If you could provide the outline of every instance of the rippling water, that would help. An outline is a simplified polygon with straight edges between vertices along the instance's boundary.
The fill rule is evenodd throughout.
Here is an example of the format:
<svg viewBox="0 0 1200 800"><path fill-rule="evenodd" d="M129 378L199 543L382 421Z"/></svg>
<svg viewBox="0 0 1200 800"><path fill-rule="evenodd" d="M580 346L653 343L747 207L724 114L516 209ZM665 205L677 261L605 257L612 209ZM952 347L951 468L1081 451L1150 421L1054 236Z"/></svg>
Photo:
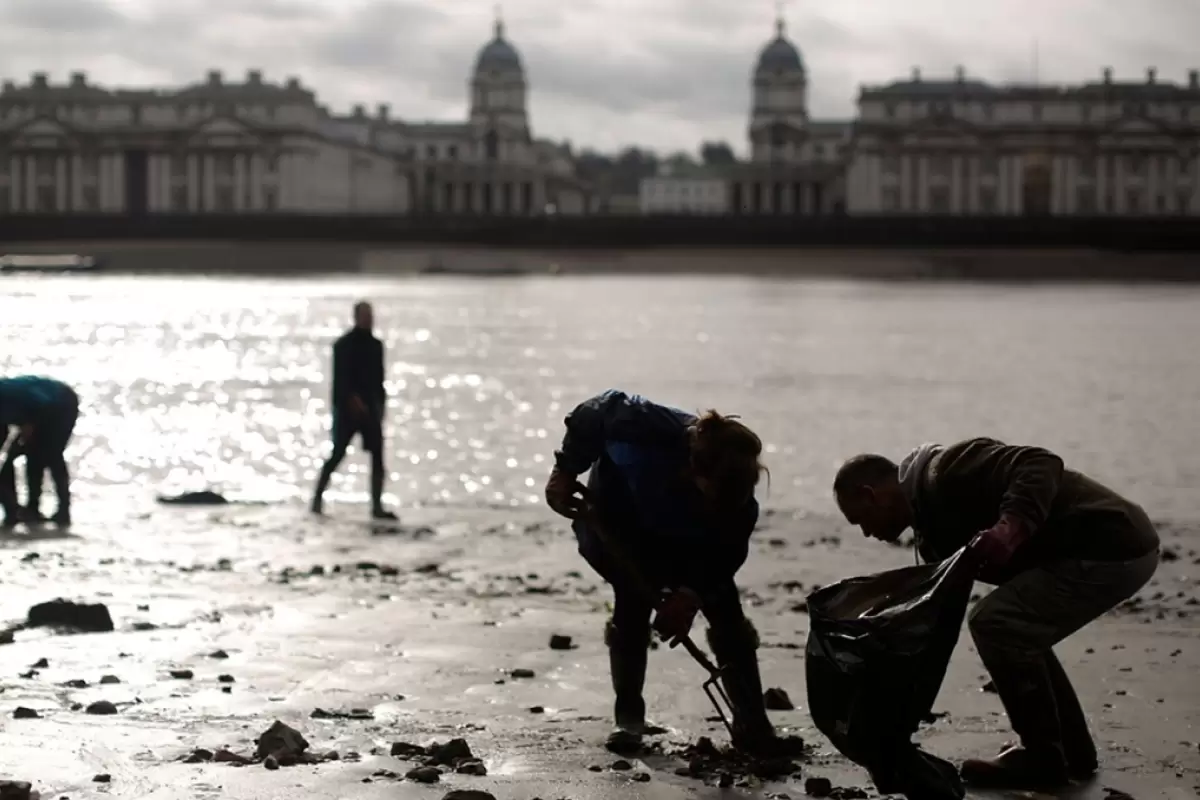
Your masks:
<svg viewBox="0 0 1200 800"><path fill-rule="evenodd" d="M915 443L984 434L1056 448L1073 465L1125 490L1160 519L1193 520L1200 516L1200 427L1195 416L1200 390L1200 291L1190 288L933 286L678 277L663 278L369 279L282 281L127 277L2 278L0 367L6 374L43 373L75 384L84 406L71 451L80 518L86 503L209 485L254 498L307 497L328 444L329 346L348 324L352 301L372 299L389 360L389 491L400 505L521 505L535 503L566 413L583 396L615 385L687 408L710 407L742 414L769 442L770 505L829 512L828 483L841 459L864 448L898 456ZM366 458L353 452L331 488L330 500L366 501Z"/></svg>

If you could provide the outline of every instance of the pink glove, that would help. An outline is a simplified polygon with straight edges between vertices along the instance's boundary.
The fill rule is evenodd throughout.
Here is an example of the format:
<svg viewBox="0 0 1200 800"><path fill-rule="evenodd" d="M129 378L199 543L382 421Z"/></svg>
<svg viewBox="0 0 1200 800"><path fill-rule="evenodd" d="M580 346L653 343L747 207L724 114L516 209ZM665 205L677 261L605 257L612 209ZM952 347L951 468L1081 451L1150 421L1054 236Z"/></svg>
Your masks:
<svg viewBox="0 0 1200 800"><path fill-rule="evenodd" d="M1029 535L1026 525L1018 518L1006 514L1001 516L1000 520L990 528L980 533L972 545L972 549L982 560L985 566L991 569L1000 569L1006 566L1017 549L1025 542Z"/></svg>

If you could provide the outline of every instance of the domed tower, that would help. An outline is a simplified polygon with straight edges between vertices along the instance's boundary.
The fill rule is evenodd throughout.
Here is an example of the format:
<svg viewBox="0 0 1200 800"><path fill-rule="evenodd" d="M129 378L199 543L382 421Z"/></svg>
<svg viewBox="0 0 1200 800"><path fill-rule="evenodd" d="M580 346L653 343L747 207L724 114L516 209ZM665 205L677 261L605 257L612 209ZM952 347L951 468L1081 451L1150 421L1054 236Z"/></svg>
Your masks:
<svg viewBox="0 0 1200 800"><path fill-rule="evenodd" d="M497 16L493 38L479 52L471 81L471 97L470 122L485 142L485 156L493 160L500 157L498 144L507 141L529 141L529 129L526 105L527 86L521 58L515 48L505 39L503 21Z"/></svg>
<svg viewBox="0 0 1200 800"><path fill-rule="evenodd" d="M795 152L803 139L808 120L807 99L808 82L806 69L799 50L787 39L784 21L780 15L776 23L776 35L761 51L754 73L753 84L753 102L749 132L753 160L774 160L787 157Z"/></svg>

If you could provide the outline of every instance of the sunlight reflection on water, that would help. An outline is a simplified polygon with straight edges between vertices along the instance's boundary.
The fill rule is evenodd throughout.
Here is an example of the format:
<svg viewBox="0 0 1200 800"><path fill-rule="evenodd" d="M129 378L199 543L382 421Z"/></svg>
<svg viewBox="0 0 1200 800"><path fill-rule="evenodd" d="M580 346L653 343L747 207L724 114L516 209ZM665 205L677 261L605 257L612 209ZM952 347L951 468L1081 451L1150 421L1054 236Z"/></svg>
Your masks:
<svg viewBox="0 0 1200 800"><path fill-rule="evenodd" d="M0 308L4 372L52 374L76 385L84 406L70 454L80 495L126 486L143 493L213 486L263 499L306 497L329 445L327 372L330 345L348 323L350 304L361 295L375 300L379 334L388 349L388 490L400 504L535 504L567 411L586 395L616 385L685 407L714 407L741 413L764 435L773 475L768 504L829 510L828 480L842 457L867 448L898 456L915 443L984 433L1056 447L1083 470L1121 484L1160 516L1192 514L1200 496L1200 435L1191 411L1200 383L1190 343L1200 341L1200 296L1194 289L937 287L686 278L286 281L106 277L32 278L5 276ZM365 500L367 461L354 453L334 480L330 499Z"/></svg>

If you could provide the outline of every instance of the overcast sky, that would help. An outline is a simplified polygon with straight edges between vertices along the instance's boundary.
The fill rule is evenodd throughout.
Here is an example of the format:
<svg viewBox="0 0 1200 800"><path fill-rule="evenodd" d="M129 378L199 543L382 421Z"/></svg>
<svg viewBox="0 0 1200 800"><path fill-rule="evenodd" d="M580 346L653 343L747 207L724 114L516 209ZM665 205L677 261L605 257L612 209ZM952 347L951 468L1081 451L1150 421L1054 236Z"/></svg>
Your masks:
<svg viewBox="0 0 1200 800"><path fill-rule="evenodd" d="M391 103L394 115L417 119L462 119L467 105L466 83L478 48L490 37L495 5L475 0L0 0L0 59L6 78L27 82L30 71L46 71L58 82L77 69L106 84L169 85L201 80L210 67L238 76L255 67L277 80L296 73L336 110L358 103ZM507 0L502 5L509 38L522 53L530 85L530 112L535 134L606 149L633 143L664 149L694 149L702 139L724 139L744 151L751 74L759 49L772 37L776 6L772 0ZM810 72L810 113L817 117L851 118L857 86L905 77L918 64L926 76L950 75L959 63L973 76L994 80L1032 80L1036 38L1040 79L1049 83L1096 79L1107 64L1122 78L1143 80L1147 66L1157 65L1161 79L1186 80L1187 69L1200 67L1200 0L994 0L972 3L955 0L799 0L784 5L789 36L800 49Z"/></svg>

